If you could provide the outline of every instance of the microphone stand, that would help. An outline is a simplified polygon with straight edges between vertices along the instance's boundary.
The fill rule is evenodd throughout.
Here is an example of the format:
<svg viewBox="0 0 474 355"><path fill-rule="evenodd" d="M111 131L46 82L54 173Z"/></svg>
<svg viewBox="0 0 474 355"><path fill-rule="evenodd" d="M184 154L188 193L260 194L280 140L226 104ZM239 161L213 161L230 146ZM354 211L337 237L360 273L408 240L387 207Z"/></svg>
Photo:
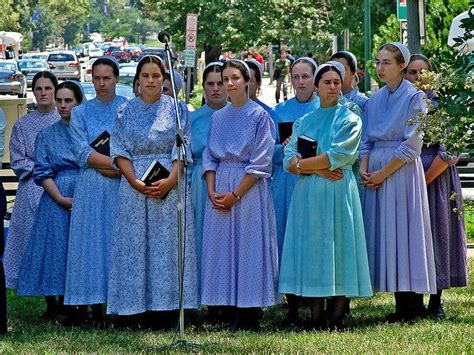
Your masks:
<svg viewBox="0 0 474 355"><path fill-rule="evenodd" d="M181 119L179 111L177 94L174 76L174 71L171 52L169 45L169 37L167 33L162 31L158 36L161 42L165 42L165 50L169 67L170 77L172 86L173 98L176 116L176 144L178 151L177 169L178 169L177 181L178 199L177 209L178 215L178 271L179 293L179 339L174 338L171 344L162 350L178 348L195 350L201 346L199 344L186 342L184 332L184 302L183 298L184 280L184 262L183 247L184 237L183 239L182 212L183 205L182 198L182 190L183 186L181 180L181 164L187 165L187 151L184 143L185 139L181 125ZM183 162L181 159L183 156Z"/></svg>

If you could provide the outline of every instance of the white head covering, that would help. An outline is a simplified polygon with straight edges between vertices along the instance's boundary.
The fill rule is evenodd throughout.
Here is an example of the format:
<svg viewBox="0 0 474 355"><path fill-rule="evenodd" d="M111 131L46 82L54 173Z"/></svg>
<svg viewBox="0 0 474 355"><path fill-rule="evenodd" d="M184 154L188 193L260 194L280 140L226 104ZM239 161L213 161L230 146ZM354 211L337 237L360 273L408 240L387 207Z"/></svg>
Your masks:
<svg viewBox="0 0 474 355"><path fill-rule="evenodd" d="M219 61L213 61L215 62L211 62L205 67L204 71L205 70L209 67L217 65L218 66L222 67L224 63Z"/></svg>
<svg viewBox="0 0 474 355"><path fill-rule="evenodd" d="M318 66L315 60L309 57L301 57L297 59L292 63L290 70L291 71L298 62L304 60L308 62L313 66L314 72L313 79L315 78L318 67Z"/></svg>
<svg viewBox="0 0 474 355"><path fill-rule="evenodd" d="M345 69L344 67L340 62L336 61L330 61L326 62L326 63L331 65L337 68L341 74L343 81L345 77Z"/></svg>
<svg viewBox="0 0 474 355"><path fill-rule="evenodd" d="M407 66L408 66L410 59L410 52L407 46L399 42L391 42L387 44L389 44L393 45L397 47L401 53L404 59L405 68Z"/></svg>
<svg viewBox="0 0 474 355"><path fill-rule="evenodd" d="M250 78L250 70L248 66L243 60L239 59L231 59L226 62L238 62L242 64L245 68Z"/></svg>
<svg viewBox="0 0 474 355"><path fill-rule="evenodd" d="M251 63L255 65L258 69L260 73L260 78L263 78L263 68L261 64L256 60L252 58L253 59L248 59L244 61L250 63Z"/></svg>
<svg viewBox="0 0 474 355"><path fill-rule="evenodd" d="M176 93L178 93L181 89L183 85L183 78L178 72L174 71L173 70L174 76L174 81L176 88ZM166 72L169 76L170 75L170 71L168 70L166 70Z"/></svg>
<svg viewBox="0 0 474 355"><path fill-rule="evenodd" d="M87 101L87 99L85 95L84 90L82 86L79 82L72 80L68 80L65 82L69 82L77 86L80 90L82 94L83 98L81 102L79 104L83 103Z"/></svg>
<svg viewBox="0 0 474 355"><path fill-rule="evenodd" d="M315 74L315 78L317 75L323 68L328 67L333 67L341 76L343 80L344 77L340 71L340 69L338 68L339 67L333 64L335 63L327 62L319 66ZM339 64L341 65L340 62Z"/></svg>
<svg viewBox="0 0 474 355"><path fill-rule="evenodd" d="M106 59L112 62L112 63L117 69L118 71L119 69L119 63L115 57L111 56L102 56L97 59ZM91 65L94 66L94 64Z"/></svg>

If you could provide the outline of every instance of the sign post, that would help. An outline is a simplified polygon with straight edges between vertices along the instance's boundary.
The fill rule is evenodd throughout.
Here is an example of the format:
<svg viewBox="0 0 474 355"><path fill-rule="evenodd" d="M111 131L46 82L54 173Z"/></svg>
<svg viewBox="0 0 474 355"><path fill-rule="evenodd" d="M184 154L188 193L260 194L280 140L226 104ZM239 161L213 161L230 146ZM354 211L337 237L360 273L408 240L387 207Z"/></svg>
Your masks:
<svg viewBox="0 0 474 355"><path fill-rule="evenodd" d="M185 99L186 103L189 103L190 96L191 78L191 68L195 68L196 54L197 26L197 14L187 13L186 30L186 36L185 57L185 61L184 65L186 69L187 73L186 78L186 94Z"/></svg>

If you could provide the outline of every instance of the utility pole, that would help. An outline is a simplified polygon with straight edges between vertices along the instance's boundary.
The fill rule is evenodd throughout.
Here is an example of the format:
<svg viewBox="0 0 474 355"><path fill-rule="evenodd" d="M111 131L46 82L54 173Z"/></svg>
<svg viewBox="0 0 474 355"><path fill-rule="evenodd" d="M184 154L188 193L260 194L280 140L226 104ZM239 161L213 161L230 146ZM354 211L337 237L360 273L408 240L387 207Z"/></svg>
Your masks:
<svg viewBox="0 0 474 355"><path fill-rule="evenodd" d="M420 34L420 5L424 5L424 0L409 0L406 2L407 8L407 27L408 47L411 53L421 53Z"/></svg>

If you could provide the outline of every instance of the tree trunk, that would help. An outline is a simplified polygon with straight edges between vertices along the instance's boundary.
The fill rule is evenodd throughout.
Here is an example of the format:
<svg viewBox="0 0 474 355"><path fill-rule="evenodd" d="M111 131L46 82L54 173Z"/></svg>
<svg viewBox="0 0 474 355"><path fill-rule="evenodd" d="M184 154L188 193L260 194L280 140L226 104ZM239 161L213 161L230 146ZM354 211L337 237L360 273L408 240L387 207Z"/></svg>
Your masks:
<svg viewBox="0 0 474 355"><path fill-rule="evenodd" d="M205 50L205 62L206 66L209 62L218 61L222 51L222 46L220 45L215 46L207 44L206 44L204 48Z"/></svg>

